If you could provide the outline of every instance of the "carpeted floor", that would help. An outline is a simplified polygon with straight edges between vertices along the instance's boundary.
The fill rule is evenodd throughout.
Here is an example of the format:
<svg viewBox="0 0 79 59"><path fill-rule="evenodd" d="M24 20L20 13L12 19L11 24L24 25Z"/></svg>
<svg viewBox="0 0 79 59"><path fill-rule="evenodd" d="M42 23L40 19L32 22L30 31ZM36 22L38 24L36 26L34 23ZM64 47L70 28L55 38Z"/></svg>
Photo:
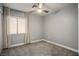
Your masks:
<svg viewBox="0 0 79 59"><path fill-rule="evenodd" d="M1 52L1 56L77 56L78 54L74 52L61 47L48 43L44 41L40 41L40 42L28 44L26 45L15 47L7 49L3 49L2 54Z"/></svg>

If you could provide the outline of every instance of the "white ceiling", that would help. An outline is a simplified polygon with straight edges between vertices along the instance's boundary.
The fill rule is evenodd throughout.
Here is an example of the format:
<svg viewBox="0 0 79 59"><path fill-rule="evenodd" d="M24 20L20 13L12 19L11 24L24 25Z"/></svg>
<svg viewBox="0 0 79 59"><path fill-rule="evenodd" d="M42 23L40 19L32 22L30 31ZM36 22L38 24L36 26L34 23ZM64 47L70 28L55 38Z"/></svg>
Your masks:
<svg viewBox="0 0 79 59"><path fill-rule="evenodd" d="M44 3L43 9L49 10L49 13L43 13L45 12L41 13L33 12L33 14L38 14L44 16L48 14L59 10L69 5L71 5L71 3ZM4 3L3 5L10 8L17 10L27 12L29 12L35 9L32 8L32 5L35 3Z"/></svg>

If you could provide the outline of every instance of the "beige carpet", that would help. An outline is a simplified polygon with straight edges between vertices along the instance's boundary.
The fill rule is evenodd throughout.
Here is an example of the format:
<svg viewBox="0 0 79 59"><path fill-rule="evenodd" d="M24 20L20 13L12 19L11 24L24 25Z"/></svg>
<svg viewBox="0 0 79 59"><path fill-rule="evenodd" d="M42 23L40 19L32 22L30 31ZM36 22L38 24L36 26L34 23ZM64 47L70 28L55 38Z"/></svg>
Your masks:
<svg viewBox="0 0 79 59"><path fill-rule="evenodd" d="M42 41L35 43L33 43L26 45L15 47L7 49L3 49L2 54L1 52L1 56L77 56L78 54L72 51L66 49L52 44Z"/></svg>

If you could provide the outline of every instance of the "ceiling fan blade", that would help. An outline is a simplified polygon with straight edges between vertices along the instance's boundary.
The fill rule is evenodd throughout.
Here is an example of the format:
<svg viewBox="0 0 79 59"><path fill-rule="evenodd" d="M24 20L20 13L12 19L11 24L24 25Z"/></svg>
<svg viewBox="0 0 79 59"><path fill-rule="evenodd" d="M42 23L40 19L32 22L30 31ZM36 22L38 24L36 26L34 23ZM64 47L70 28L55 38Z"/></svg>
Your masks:
<svg viewBox="0 0 79 59"><path fill-rule="evenodd" d="M41 9L43 12L48 13L50 11L46 10L42 10L43 4L44 3L37 3L33 5L32 8L36 8L37 7L36 11L38 9ZM31 13L35 11L36 10L32 11L31 12Z"/></svg>
<svg viewBox="0 0 79 59"><path fill-rule="evenodd" d="M37 7L41 9L43 5L43 3L36 3L31 7L33 8Z"/></svg>
<svg viewBox="0 0 79 59"><path fill-rule="evenodd" d="M38 7L35 3L32 7L33 8Z"/></svg>
<svg viewBox="0 0 79 59"><path fill-rule="evenodd" d="M36 11L37 10L33 10L28 13L32 13Z"/></svg>
<svg viewBox="0 0 79 59"><path fill-rule="evenodd" d="M50 12L46 10L42 10L46 13Z"/></svg>

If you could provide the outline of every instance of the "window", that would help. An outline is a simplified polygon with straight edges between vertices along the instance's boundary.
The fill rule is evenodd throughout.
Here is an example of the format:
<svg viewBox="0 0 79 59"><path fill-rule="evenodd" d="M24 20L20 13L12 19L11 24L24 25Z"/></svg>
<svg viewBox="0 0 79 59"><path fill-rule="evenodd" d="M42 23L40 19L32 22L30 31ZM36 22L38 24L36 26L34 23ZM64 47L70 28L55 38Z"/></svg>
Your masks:
<svg viewBox="0 0 79 59"><path fill-rule="evenodd" d="M26 22L24 18L20 18L19 16L18 21L18 33L20 34L21 33L25 33L26 27L25 26L25 22Z"/></svg>
<svg viewBox="0 0 79 59"><path fill-rule="evenodd" d="M17 18L15 17L10 17L9 22L9 34L16 34L17 32Z"/></svg>
<svg viewBox="0 0 79 59"><path fill-rule="evenodd" d="M26 20L24 18L18 17L11 17L10 15L9 24L9 34L21 34L26 32Z"/></svg>

